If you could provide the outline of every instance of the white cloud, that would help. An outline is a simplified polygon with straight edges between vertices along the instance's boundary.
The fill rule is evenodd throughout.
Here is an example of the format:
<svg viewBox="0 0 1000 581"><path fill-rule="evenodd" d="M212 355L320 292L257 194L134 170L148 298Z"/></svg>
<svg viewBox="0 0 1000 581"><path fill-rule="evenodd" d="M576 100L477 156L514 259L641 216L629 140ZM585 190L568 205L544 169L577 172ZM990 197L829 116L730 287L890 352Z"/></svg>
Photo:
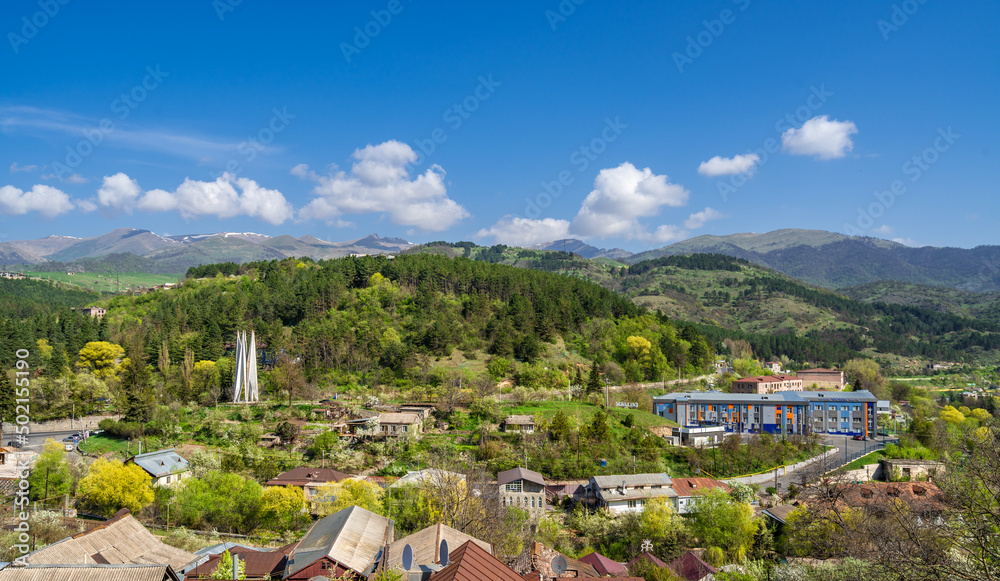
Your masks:
<svg viewBox="0 0 1000 581"><path fill-rule="evenodd" d="M83 213L89 213L98 210L98 206L94 201L87 199L83 200L77 200L76 203L77 208Z"/></svg>
<svg viewBox="0 0 1000 581"><path fill-rule="evenodd" d="M790 128L782 134L783 149L792 155L814 155L818 159L824 160L844 157L848 151L853 150L853 143L850 136L858 132L856 125L851 121L845 121L829 120L828 116L824 115L807 120L800 129Z"/></svg>
<svg viewBox="0 0 1000 581"><path fill-rule="evenodd" d="M615 168L602 169L595 180L594 189L586 198L572 224L571 230L576 235L586 237L621 237L627 239L642 239L650 236L645 227L638 219L656 216L662 206L681 206L687 202L690 193L681 185L669 183L667 175L655 175L648 167L640 170L627 161Z"/></svg>
<svg viewBox="0 0 1000 581"><path fill-rule="evenodd" d="M184 219L191 219L206 216L215 216L222 219L243 216L255 217L271 224L280 224L292 218L295 211L280 191L261 187L253 179L239 178L227 172L212 182L199 181L187 179L173 192L157 189L145 192L135 205L138 209L150 212L159 212L177 210Z"/></svg>
<svg viewBox="0 0 1000 581"><path fill-rule="evenodd" d="M673 225L660 225L650 237L654 241L661 243L671 242L683 239L688 236L688 232L680 227Z"/></svg>
<svg viewBox="0 0 1000 581"><path fill-rule="evenodd" d="M71 184L80 184L88 182L90 180L76 173L72 173L65 181Z"/></svg>
<svg viewBox="0 0 1000 581"><path fill-rule="evenodd" d="M27 192L10 185L0 187L0 213L10 215L23 215L33 211L50 218L68 212L73 209L74 205L67 194L56 188L44 185L35 185Z"/></svg>
<svg viewBox="0 0 1000 581"><path fill-rule="evenodd" d="M709 221L725 218L726 216L720 212L710 207L706 207L705 209L699 212L691 214L684 224L684 229L693 230L701 228Z"/></svg>
<svg viewBox="0 0 1000 581"><path fill-rule="evenodd" d="M27 172L32 172L38 169L38 165L32 165L20 166L17 162L13 162L10 167L10 173Z"/></svg>
<svg viewBox="0 0 1000 581"><path fill-rule="evenodd" d="M411 179L407 167L418 159L417 154L406 144L394 140L356 150L351 156L356 160L349 173L341 171L328 175L318 175L303 164L293 167L292 174L319 182L313 191L317 197L299 211L299 218L324 220L336 224L344 214L387 213L394 224L418 227L423 230L435 231L446 230L469 215L466 209L448 197L444 181L445 172L440 166L434 165L424 173Z"/></svg>
<svg viewBox="0 0 1000 581"><path fill-rule="evenodd" d="M138 182L122 172L109 176L104 176L102 186L98 189L97 202L102 207L121 211L130 214L141 192Z"/></svg>
<svg viewBox="0 0 1000 581"><path fill-rule="evenodd" d="M892 238L891 241L910 247L915 247L913 248L923 247L924 245L919 243L912 238L908 237L903 238L899 237L897 238Z"/></svg>
<svg viewBox="0 0 1000 581"><path fill-rule="evenodd" d="M508 216L504 216L488 229L481 229L475 236L479 238L493 238L495 242L516 246L529 246L545 242L569 237L570 221L552 218L538 219L531 219Z"/></svg>
<svg viewBox="0 0 1000 581"><path fill-rule="evenodd" d="M698 173L710 177L714 177L723 175L746 174L752 174L756 166L760 159L759 155L751 153L752 154L738 155L731 158L725 158L718 156L713 157L709 160L700 164L698 168Z"/></svg>
<svg viewBox="0 0 1000 581"><path fill-rule="evenodd" d="M886 225L882 225L872 229L872 233L877 234L888 236L892 235L895 231L893 227Z"/></svg>
<svg viewBox="0 0 1000 581"><path fill-rule="evenodd" d="M106 143L126 148L160 152L176 156L198 160L213 159L221 156L237 154L240 143L201 136L193 133L180 133L174 130L150 129L134 129L123 124L113 125L113 130L101 132L102 138ZM101 120L65 111L30 107L16 106L12 107L0 107L0 124L5 130L22 131L27 134L54 133L79 137L81 133L98 131ZM280 150L274 146L255 142L253 148L260 153L270 153Z"/></svg>

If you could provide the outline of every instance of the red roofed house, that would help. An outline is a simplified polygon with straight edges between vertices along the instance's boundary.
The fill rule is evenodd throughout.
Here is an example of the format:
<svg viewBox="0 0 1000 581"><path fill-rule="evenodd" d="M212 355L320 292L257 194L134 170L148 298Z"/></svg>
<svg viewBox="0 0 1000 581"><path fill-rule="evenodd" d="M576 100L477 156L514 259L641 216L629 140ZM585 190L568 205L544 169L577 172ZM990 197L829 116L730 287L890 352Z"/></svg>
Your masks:
<svg viewBox="0 0 1000 581"><path fill-rule="evenodd" d="M725 492L729 492L730 487L723 482L710 478L687 478L686 477L672 479L670 487L676 492L676 496L672 499L679 514L683 514L688 513L701 496L707 492L715 489L719 489Z"/></svg>
<svg viewBox="0 0 1000 581"><path fill-rule="evenodd" d="M844 372L830 369L820 368L815 368L796 372L796 376L802 380L805 385L819 389L829 389L842 390L846 384L846 380Z"/></svg>
<svg viewBox="0 0 1000 581"><path fill-rule="evenodd" d="M643 552L626 564L626 568L630 574L633 574L637 568L637 564L640 567L647 564L661 568L669 568L669 565L650 553L646 552Z"/></svg>
<svg viewBox="0 0 1000 581"><path fill-rule="evenodd" d="M522 577L516 573L470 539L449 554L449 565L429 576L431 581L523 581Z"/></svg>
<svg viewBox="0 0 1000 581"><path fill-rule="evenodd" d="M686 551L681 557L670 563L669 568L676 575L690 581L700 581L716 573L717 569L704 561L691 551Z"/></svg>
<svg viewBox="0 0 1000 581"><path fill-rule="evenodd" d="M731 393L765 394L786 391L803 391L803 380L795 376L783 375L772 375L768 376L747 377L732 381Z"/></svg>
<svg viewBox="0 0 1000 581"><path fill-rule="evenodd" d="M267 482L265 486L293 486L302 488L307 501L311 502L314 498L319 487L326 484L340 482L353 476L330 468L296 467L277 476Z"/></svg>
<svg viewBox="0 0 1000 581"><path fill-rule="evenodd" d="M591 565L602 576L621 576L627 573L624 565L618 562L608 558L596 552L592 552L580 558L579 561Z"/></svg>

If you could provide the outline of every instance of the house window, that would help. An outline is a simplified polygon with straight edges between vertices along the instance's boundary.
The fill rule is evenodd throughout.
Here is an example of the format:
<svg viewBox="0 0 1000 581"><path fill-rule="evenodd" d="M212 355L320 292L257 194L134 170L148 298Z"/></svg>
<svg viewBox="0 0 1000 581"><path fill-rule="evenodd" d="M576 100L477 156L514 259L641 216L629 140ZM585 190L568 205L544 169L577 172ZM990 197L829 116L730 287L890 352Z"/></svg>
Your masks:
<svg viewBox="0 0 1000 581"><path fill-rule="evenodd" d="M513 492L518 493L522 492L522 485L521 481L517 481L519 482L511 483L507 484L506 487L507 492Z"/></svg>
<svg viewBox="0 0 1000 581"><path fill-rule="evenodd" d="M634 500L629 500L631 501L627 501L627 504L628 508L636 508L637 506L637 502Z"/></svg>
<svg viewBox="0 0 1000 581"><path fill-rule="evenodd" d="M535 499L533 496L531 499L531 508L535 508Z"/></svg>

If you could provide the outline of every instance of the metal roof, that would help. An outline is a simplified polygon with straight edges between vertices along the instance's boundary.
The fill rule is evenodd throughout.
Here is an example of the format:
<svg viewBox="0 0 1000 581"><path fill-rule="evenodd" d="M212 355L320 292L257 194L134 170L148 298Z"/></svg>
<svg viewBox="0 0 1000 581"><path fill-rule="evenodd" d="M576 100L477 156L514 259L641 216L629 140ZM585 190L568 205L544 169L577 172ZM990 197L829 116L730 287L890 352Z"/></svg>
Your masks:
<svg viewBox="0 0 1000 581"><path fill-rule="evenodd" d="M399 425L410 425L422 423L422 420L419 413L413 412L385 412L378 415L380 424Z"/></svg>
<svg viewBox="0 0 1000 581"><path fill-rule="evenodd" d="M442 540L447 541L448 547L457 548L468 541L472 541L492 556L493 548L491 544L461 532L445 525L439 523L430 526L392 543L388 548L387 556L384 562L384 568L389 569L397 567L402 570L402 556L403 548L407 545L411 546L413 558L413 566L440 564L440 548Z"/></svg>
<svg viewBox="0 0 1000 581"><path fill-rule="evenodd" d="M126 462L132 462L145 470L155 478L188 471L190 463L175 452L174 448L141 454L132 457Z"/></svg>
<svg viewBox="0 0 1000 581"><path fill-rule="evenodd" d="M606 503L635 500L645 500L662 497L669 498L677 497L678 493L672 487L665 487L661 488L647 488L627 490L621 493L620 489L610 488L601 489L598 494Z"/></svg>
<svg viewBox="0 0 1000 581"><path fill-rule="evenodd" d="M514 482L518 480L524 480L545 486L545 479L541 474L522 467L517 467L498 474L497 481L498 485L502 485Z"/></svg>
<svg viewBox="0 0 1000 581"><path fill-rule="evenodd" d="M328 557L363 576L370 569L384 547L393 541L394 521L357 506L351 506L317 521L295 547L289 556L285 578L299 571L321 558Z"/></svg>
<svg viewBox="0 0 1000 581"><path fill-rule="evenodd" d="M98 564L97 556L101 558L108 564L168 564L175 570L179 570L197 557L193 554L163 543L132 516L127 509L123 509L115 517L93 529L62 540L30 553L25 559L29 564L74 564L81 565Z"/></svg>
<svg viewBox="0 0 1000 581"><path fill-rule="evenodd" d="M505 418L504 422L505 424L526 425L534 425L535 421L534 416L530 415L510 415Z"/></svg>
<svg viewBox="0 0 1000 581"><path fill-rule="evenodd" d="M43 565L9 566L0 571L0 581L177 581L179 578L169 565L162 564L152 565L120 564L47 564Z"/></svg>
<svg viewBox="0 0 1000 581"><path fill-rule="evenodd" d="M469 541L452 551L449 557L450 564L443 569L431 575L430 581L523 581L522 577L473 542Z"/></svg>
<svg viewBox="0 0 1000 581"><path fill-rule="evenodd" d="M266 483L267 486L304 486L308 484L320 484L334 482L339 482L352 477L352 475L332 469L311 467L297 467L277 475Z"/></svg>
<svg viewBox="0 0 1000 581"><path fill-rule="evenodd" d="M627 487L646 486L668 486L672 483L669 475L665 473L646 473L644 474L618 475L609 475L593 476L592 480L598 487L603 489L619 487L623 485Z"/></svg>
<svg viewBox="0 0 1000 581"><path fill-rule="evenodd" d="M403 486L418 486L426 483L435 486L449 486L456 485L460 482L465 483L467 477L463 474L457 473L434 468L430 468L417 471L409 471L405 475L389 486L389 488L393 488Z"/></svg>

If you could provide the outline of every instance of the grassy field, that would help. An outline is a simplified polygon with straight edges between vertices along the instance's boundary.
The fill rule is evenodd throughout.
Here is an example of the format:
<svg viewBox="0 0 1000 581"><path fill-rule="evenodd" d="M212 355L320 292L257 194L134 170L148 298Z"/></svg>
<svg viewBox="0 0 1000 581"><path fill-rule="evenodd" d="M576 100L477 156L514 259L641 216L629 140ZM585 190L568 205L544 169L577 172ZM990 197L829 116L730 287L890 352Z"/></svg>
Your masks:
<svg viewBox="0 0 1000 581"><path fill-rule="evenodd" d="M109 437L102 434L98 434L90 437L78 446L80 451L87 454L100 455L111 452L117 455L126 456L130 451L135 452L136 445L132 443L131 450L127 441Z"/></svg>
<svg viewBox="0 0 1000 581"><path fill-rule="evenodd" d="M121 293L136 289L140 286L149 287L167 283L177 283L182 276L181 274L112 273L79 273L69 274L65 272L24 272L28 276L63 282L104 293Z"/></svg>

